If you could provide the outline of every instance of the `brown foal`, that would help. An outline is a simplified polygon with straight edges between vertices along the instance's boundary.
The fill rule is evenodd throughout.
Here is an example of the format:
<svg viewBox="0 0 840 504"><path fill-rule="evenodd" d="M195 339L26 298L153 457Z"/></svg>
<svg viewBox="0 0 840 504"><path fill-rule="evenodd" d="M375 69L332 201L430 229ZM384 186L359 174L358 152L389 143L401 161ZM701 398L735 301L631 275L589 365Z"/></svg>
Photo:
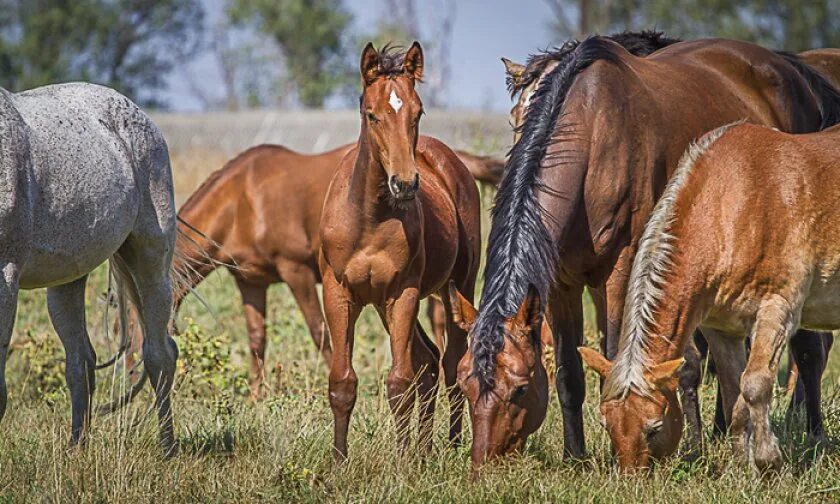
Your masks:
<svg viewBox="0 0 840 504"><path fill-rule="evenodd" d="M182 281L173 293L174 309L178 309L187 294L217 268L226 267L233 276L242 299L246 320L251 358L250 386L252 399L260 398L263 381L266 346L266 302L268 286L282 282L287 284L303 316L315 346L329 365L332 354L316 286L321 280L317 259L320 243L319 229L324 199L331 180L342 158L356 144L349 144L323 153L311 155L298 153L280 145L260 145L244 151L211 175L182 206L179 212L181 233L177 239L174 267ZM500 179L504 161L463 151L455 151L475 179L482 183L496 185ZM443 341L446 322L442 302L429 297L428 314L437 340ZM131 347L127 352L126 367L131 370L142 347L142 333L137 328L136 312L130 309Z"/></svg>
<svg viewBox="0 0 840 504"><path fill-rule="evenodd" d="M707 134L686 153L645 228L633 266L618 353L612 363L590 349L580 349L586 363L605 378L600 411L622 469L629 471L650 466L652 461L674 451L681 435L674 375L693 331L701 324L715 329L708 339L720 377L724 407L737 455L747 456L752 438L752 459L759 469L778 469L783 461L768 416L777 369L784 346L799 326L827 331L840 328L838 294L840 287L840 212L835 204L840 195L840 126L814 134L793 135L754 125L725 126ZM753 344L746 360L743 339L747 333Z"/></svg>
<svg viewBox="0 0 840 504"><path fill-rule="evenodd" d="M374 304L390 337L393 364L386 381L388 398L395 417L400 448L406 449L409 442L408 428L416 394L421 401L418 444L424 452L432 447L432 426L440 352L416 321L420 299L437 292L448 304L447 285L451 279L467 297L472 297L480 257L479 200L475 182L455 154L439 141L417 134L423 107L414 87L423 73L423 53L416 41L404 55L366 45L361 58L363 93L360 101L361 129L358 145L342 160L326 197L320 229L322 245L320 259L325 313L330 332L333 352L329 377L329 399L334 417L334 455L339 461L347 456L347 439L350 417L356 400L357 378L351 363L355 324L363 305ZM446 385L450 392L450 439L455 442L460 437L462 401L455 383L457 362L466 350L466 333L447 316L447 338L442 359Z"/></svg>

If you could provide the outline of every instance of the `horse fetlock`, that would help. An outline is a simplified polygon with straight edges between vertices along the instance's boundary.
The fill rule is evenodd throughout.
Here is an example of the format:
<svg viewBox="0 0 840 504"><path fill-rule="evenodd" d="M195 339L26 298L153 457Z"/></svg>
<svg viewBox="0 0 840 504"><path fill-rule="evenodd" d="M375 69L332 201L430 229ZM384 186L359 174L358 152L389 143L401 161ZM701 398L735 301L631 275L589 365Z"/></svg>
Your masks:
<svg viewBox="0 0 840 504"><path fill-rule="evenodd" d="M759 443L757 440L754 452L754 462L757 469L762 472L769 471L778 471L782 466L783 458L775 436L771 435L769 439L764 442Z"/></svg>

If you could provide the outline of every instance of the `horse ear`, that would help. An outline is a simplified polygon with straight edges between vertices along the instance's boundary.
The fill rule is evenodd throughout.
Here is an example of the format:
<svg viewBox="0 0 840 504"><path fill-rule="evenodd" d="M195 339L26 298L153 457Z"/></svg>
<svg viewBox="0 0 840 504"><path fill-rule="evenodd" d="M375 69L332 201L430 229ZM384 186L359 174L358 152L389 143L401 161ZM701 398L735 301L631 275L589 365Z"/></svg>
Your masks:
<svg viewBox="0 0 840 504"><path fill-rule="evenodd" d="M506 58L502 57L501 59L505 67L506 74L508 75L515 87L518 85L521 78L524 73L526 67L523 65L512 61Z"/></svg>
<svg viewBox="0 0 840 504"><path fill-rule="evenodd" d="M678 358L653 366L647 373L647 377L650 382L659 389L670 390L676 390L679 382L678 372L686 360L683 358Z"/></svg>
<svg viewBox="0 0 840 504"><path fill-rule="evenodd" d="M541 302L539 293L533 285L529 285L528 291L525 298L521 304L514 320L515 324L519 326L523 326L529 328L534 328L540 323L541 315Z"/></svg>
<svg viewBox="0 0 840 504"><path fill-rule="evenodd" d="M363 82L365 86L369 85L379 76L379 55L371 42L368 43L363 50L360 65L360 70Z"/></svg>
<svg viewBox="0 0 840 504"><path fill-rule="evenodd" d="M598 373L603 379L607 375L613 366L612 362L607 359L599 352L583 346L578 348L578 351L586 365Z"/></svg>
<svg viewBox="0 0 840 504"><path fill-rule="evenodd" d="M453 281L449 281L449 289L450 303L452 312L453 320L460 328L466 331L470 331L477 317L477 311L469 300L463 297L456 287Z"/></svg>
<svg viewBox="0 0 840 504"><path fill-rule="evenodd" d="M403 69L404 73L416 81L421 81L422 79L424 64L424 59L422 46L415 40L404 56Z"/></svg>

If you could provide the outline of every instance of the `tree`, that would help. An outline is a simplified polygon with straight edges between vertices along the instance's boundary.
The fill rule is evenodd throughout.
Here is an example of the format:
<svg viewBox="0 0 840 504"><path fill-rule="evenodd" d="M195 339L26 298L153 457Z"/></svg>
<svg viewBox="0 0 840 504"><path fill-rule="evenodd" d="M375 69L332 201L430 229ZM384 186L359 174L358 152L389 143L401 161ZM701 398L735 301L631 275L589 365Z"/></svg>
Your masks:
<svg viewBox="0 0 840 504"><path fill-rule="evenodd" d="M87 80L114 87L144 105L161 105L156 93L165 86L165 77L179 57L195 49L196 34L200 27L203 11L200 0L0 0L0 86L15 91L68 80Z"/></svg>
<svg viewBox="0 0 840 504"><path fill-rule="evenodd" d="M255 23L261 32L272 38L282 50L290 78L294 85L300 103L307 107L322 107L326 99L346 81L350 74L346 56L345 33L351 21L351 15L344 8L340 0L232 0L228 9L232 20L239 23Z"/></svg>
<svg viewBox="0 0 840 504"><path fill-rule="evenodd" d="M840 17L833 15L840 10L840 0L607 0L545 0L552 10L555 19L550 22L551 31L561 40L574 36L579 38L590 33L609 33L625 29L661 29L676 37L693 38L716 36L752 41L772 48L800 51L816 47L837 46L840 42ZM579 23L573 22L576 15Z"/></svg>

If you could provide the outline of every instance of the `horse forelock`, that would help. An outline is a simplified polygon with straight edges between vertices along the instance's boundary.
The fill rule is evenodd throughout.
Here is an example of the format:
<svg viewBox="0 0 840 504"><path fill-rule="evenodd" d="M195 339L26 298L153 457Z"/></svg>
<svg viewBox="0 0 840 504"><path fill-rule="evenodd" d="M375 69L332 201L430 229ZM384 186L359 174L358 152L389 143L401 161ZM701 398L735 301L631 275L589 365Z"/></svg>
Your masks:
<svg viewBox="0 0 840 504"><path fill-rule="evenodd" d="M604 38L592 37L575 46L575 50L567 53L565 60L555 67L537 88L529 111L522 126L522 137L512 148L504 171L505 176L496 195L488 246L485 282L481 300L481 309L473 331L471 350L473 355L473 372L479 380L482 392L492 388L496 357L504 345L505 332L504 321L515 314L526 295L530 284L536 288L544 305L557 270L559 247L551 238L545 223L553 219L540 204L537 197L539 191L552 192L539 179L548 144L559 139L563 129L555 127L561 117L565 98L577 75L596 60L617 61L618 58Z"/></svg>
<svg viewBox="0 0 840 504"><path fill-rule="evenodd" d="M655 329L655 315L663 296L662 286L673 265L673 258L676 242L671 230L676 217L677 201L699 159L710 149L712 145L732 127L743 122L739 121L718 128L707 133L688 147L655 207L645 227L633 262L623 314L622 327L617 356L602 388L602 397L606 400L624 397L631 391L647 396L652 390L644 374L651 364L648 354L648 343Z"/></svg>

